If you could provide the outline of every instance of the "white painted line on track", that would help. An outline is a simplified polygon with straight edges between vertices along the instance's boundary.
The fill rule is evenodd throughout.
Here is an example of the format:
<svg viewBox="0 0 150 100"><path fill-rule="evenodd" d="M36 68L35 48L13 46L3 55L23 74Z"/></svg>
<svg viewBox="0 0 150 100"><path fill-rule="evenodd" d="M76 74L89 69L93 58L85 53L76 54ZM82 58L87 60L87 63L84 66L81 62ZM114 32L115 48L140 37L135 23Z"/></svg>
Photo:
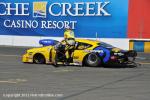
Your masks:
<svg viewBox="0 0 150 100"><path fill-rule="evenodd" d="M15 84L23 82L27 82L27 80L25 79L9 79L7 80L0 80L0 83L11 83Z"/></svg>
<svg viewBox="0 0 150 100"><path fill-rule="evenodd" d="M23 57L20 55L9 55L5 54L7 55L3 54L0 54L0 56L11 57Z"/></svg>
<svg viewBox="0 0 150 100"><path fill-rule="evenodd" d="M137 62L144 65L150 65L150 62Z"/></svg>
<svg viewBox="0 0 150 100"><path fill-rule="evenodd" d="M16 84L18 82L8 81L0 81L0 83L11 83Z"/></svg>
<svg viewBox="0 0 150 100"><path fill-rule="evenodd" d="M56 70L52 72L72 72L76 70L66 69L62 69L60 70Z"/></svg>
<svg viewBox="0 0 150 100"><path fill-rule="evenodd" d="M144 60L148 59L145 57L136 57L136 59Z"/></svg>
<svg viewBox="0 0 150 100"><path fill-rule="evenodd" d="M0 72L0 73L5 74L16 73L14 72Z"/></svg>

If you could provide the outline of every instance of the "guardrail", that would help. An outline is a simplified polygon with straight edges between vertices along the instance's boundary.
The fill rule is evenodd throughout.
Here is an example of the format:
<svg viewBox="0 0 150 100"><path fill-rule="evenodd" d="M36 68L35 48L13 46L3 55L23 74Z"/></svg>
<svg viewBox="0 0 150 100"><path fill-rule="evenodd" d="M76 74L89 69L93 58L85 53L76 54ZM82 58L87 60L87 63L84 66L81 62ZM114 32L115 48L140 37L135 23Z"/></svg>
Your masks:
<svg viewBox="0 0 150 100"><path fill-rule="evenodd" d="M150 53L150 40L130 40L129 43L129 49L132 50L136 50L137 52L141 52Z"/></svg>

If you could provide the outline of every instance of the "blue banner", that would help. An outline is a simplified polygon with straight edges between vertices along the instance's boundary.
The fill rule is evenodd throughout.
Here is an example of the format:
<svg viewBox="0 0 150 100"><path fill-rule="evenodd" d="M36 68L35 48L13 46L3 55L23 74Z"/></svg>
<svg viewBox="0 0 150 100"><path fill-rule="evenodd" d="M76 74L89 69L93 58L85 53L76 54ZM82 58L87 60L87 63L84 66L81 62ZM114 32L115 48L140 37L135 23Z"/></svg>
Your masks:
<svg viewBox="0 0 150 100"><path fill-rule="evenodd" d="M40 0L42 1L30 0L3 0L3 2L0 2L0 35L9 35L30 36L43 36L58 37L62 37L65 28L72 28L75 32L75 36L78 37L82 37L93 38L97 37L104 38L126 38L127 36L127 32L128 10L128 0L124 0L120 1L116 0L60 0L46 1Z"/></svg>

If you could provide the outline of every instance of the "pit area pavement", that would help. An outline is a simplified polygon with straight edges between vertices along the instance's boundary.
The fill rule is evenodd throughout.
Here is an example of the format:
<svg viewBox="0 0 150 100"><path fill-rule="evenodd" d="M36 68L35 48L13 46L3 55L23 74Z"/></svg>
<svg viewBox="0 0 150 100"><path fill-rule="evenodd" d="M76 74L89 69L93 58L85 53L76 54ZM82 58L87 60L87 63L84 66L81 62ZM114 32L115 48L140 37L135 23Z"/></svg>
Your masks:
<svg viewBox="0 0 150 100"><path fill-rule="evenodd" d="M120 67L106 68L102 67L98 68L73 66L61 66L57 68L51 65L25 64L21 62L21 56L27 48L23 47L16 47L0 46L0 100L150 100L150 54L139 53L136 61L142 65L134 68L124 68Z"/></svg>

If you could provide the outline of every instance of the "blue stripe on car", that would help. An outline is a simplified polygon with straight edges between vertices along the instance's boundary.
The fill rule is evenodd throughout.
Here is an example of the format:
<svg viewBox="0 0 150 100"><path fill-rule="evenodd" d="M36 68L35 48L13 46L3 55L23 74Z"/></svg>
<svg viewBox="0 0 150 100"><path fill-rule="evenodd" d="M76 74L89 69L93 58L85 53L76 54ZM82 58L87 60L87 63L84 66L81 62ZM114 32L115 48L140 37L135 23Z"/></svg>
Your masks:
<svg viewBox="0 0 150 100"><path fill-rule="evenodd" d="M106 48L99 46L94 49L94 50L103 50L104 51L99 53L99 56L103 57L104 56L103 61L104 63L107 63L109 61L110 58L110 50L106 49ZM105 56L104 55L105 55Z"/></svg>

